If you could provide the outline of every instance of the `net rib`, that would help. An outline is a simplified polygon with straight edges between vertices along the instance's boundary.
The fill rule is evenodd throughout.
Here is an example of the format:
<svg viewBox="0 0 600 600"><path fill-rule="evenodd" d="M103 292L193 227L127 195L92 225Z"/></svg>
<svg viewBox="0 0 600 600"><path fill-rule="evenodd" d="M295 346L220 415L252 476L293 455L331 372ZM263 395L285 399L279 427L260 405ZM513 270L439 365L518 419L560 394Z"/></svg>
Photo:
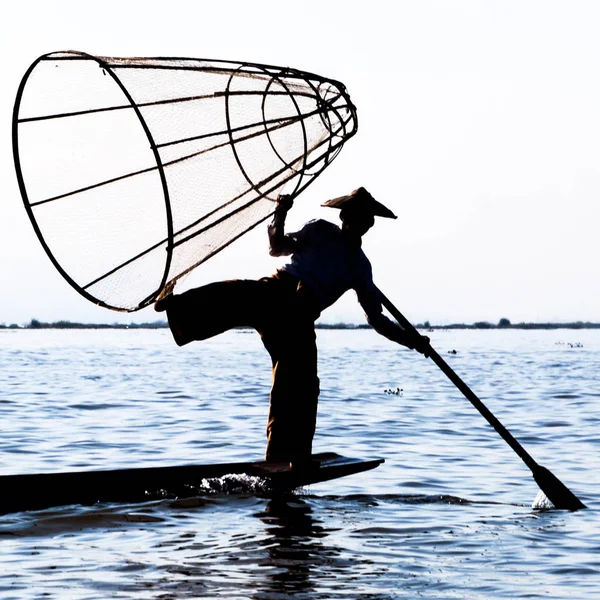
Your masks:
<svg viewBox="0 0 600 600"><path fill-rule="evenodd" d="M34 207L88 191L126 179L158 170L158 166L153 166L89 185L81 188L42 200L31 202L29 206ZM163 167L165 167L182 162L222 147L229 146L231 142L227 141L188 155L163 163ZM281 129L292 125L315 114L319 111L314 111L297 117L289 117L283 124L280 119L274 119L270 122L277 123L277 126L271 128L270 131ZM156 145L157 149L181 143L225 135L227 131L220 131L213 133ZM235 142L245 141L264 134L265 133L261 130L236 139ZM235 132L243 131L249 129L259 127L263 123L253 123L235 128Z"/></svg>
<svg viewBox="0 0 600 600"><path fill-rule="evenodd" d="M339 88L345 88L341 82L321 76L311 72L305 72L290 68L271 65L251 63L243 61L204 59L184 57L139 57L117 61L111 57L94 57L81 53L72 53L68 55L56 56L56 54L45 55L38 60L43 61L93 61L98 62L100 66L108 67L112 69L146 69L192 71L227 74L238 70L240 66L246 70L239 76L251 77L262 76L266 69L269 74L276 73L287 78L296 79L306 82L312 80L322 83L330 83ZM229 68L212 66L210 65L233 65ZM195 66L180 64L183 62L194 62ZM144 61L151 64L144 64L136 61ZM162 61L162 65L151 61Z"/></svg>
<svg viewBox="0 0 600 600"><path fill-rule="evenodd" d="M264 74L263 66L259 67L248 63L236 63L241 66L237 68L226 69L202 65L195 66L178 64L174 65L156 64L135 64L105 63L113 69L138 69L145 70L150 69L163 70L196 71L228 75L236 71L237 73L239 68L249 69L239 73L239 77L244 77L255 78ZM278 74L287 78L303 81L310 79L325 83L333 81L314 74L303 74L293 70L283 69L276 67L266 67L274 70L268 75ZM252 71L253 68L258 70Z"/></svg>
<svg viewBox="0 0 600 600"><path fill-rule="evenodd" d="M303 119L307 119L320 113L319 109L314 111L310 111L297 116L270 119L266 124L280 123L280 127L275 127L269 130L274 132L276 129L292 125ZM158 148L161 148L204 139L221 135L224 135L228 132L224 130L220 130L220 131L207 134L198 135L162 143L157 145ZM238 126L232 129L232 133L236 133L257 127L259 127L264 123L260 122L256 122L250 124ZM262 130L258 135L262 134Z"/></svg>
<svg viewBox="0 0 600 600"><path fill-rule="evenodd" d="M18 124L81 116L92 115L105 112L110 112L124 110L132 110L134 107L130 104L107 107L95 108L91 109L31 117L25 117L17 120ZM198 101L223 97L227 94L224 92L215 92L210 94L200 95L141 103L135 103L140 108ZM230 92L229 95L242 96L262 95L264 93L256 90L240 91ZM274 91L269 94L277 97L277 95L286 96L287 92ZM295 95L311 98L310 94L298 92L294 92Z"/></svg>

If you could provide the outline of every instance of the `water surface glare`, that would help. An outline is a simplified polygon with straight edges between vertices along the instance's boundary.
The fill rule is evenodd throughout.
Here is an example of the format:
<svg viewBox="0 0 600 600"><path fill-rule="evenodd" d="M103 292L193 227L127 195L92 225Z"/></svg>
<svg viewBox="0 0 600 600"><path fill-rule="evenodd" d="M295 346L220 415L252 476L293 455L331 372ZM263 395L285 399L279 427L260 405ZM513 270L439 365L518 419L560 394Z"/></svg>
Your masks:
<svg viewBox="0 0 600 600"><path fill-rule="evenodd" d="M377 470L307 488L278 501L262 496L250 482L208 483L197 498L161 500L134 505L71 506L0 516L0 599L206 598L261 599L423 598L450 599L529 598L595 600L600 592L600 520L598 513L600 458L600 331L436 331L429 334L436 349L533 456L573 490L589 508L579 512L531 510L538 489L528 469L431 361L391 344L370 331L318 331L322 391L314 450L387 459ZM209 341L178 349L165 330L0 330L0 413L0 474L119 468L253 460L262 458L270 381L270 361L255 333L231 332Z"/></svg>

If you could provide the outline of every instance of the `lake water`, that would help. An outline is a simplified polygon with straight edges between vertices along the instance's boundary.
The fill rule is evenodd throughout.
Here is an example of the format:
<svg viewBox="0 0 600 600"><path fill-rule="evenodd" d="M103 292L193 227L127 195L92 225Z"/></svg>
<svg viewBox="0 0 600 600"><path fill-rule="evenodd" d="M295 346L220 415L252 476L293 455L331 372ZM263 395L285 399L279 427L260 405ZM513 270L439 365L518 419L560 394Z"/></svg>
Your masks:
<svg viewBox="0 0 600 600"><path fill-rule="evenodd" d="M376 470L303 489L279 502L255 495L241 483L236 493L218 493L214 487L196 499L155 501L136 505L72 506L0 516L0 598L102 599L106 598L357 599L427 598L448 599L532 598L594 600L600 597L600 330L567 331L436 331L429 334L436 349L542 466L546 466L590 507L578 512L532 510L538 489L528 469L430 360L396 346L371 331L322 331L318 332L322 391L314 449L364 458L381 456L387 461ZM0 474L256 460L263 457L271 362L254 332L230 332L210 341L177 348L166 330L0 330Z"/></svg>

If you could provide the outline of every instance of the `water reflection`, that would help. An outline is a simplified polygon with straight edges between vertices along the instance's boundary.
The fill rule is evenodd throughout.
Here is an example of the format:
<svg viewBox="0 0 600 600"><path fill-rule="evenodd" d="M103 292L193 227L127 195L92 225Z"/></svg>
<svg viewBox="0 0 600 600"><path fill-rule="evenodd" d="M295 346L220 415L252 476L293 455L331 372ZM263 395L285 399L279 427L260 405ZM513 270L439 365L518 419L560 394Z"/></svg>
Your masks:
<svg viewBox="0 0 600 600"><path fill-rule="evenodd" d="M162 570L166 577L153 578L152 586L172 598L205 597L220 597L280 600L296 597L327 600L346 594L347 581L360 572L364 573L373 570L373 563L359 554L337 546L332 541L338 528L328 528L321 518L315 517L315 507L300 497L291 495L269 500L238 497L218 498L214 507L204 505L199 513L185 511L185 518L203 527L211 517L203 511L208 508L209 513L215 508L224 519L241 515L249 503L254 504L254 510L245 513L243 526L233 517L226 527L231 526L235 531L225 542L222 537L213 539L209 530L192 532L186 541L179 538L169 545L172 554ZM226 518L220 512L232 510ZM203 594L197 597L199 589Z"/></svg>
<svg viewBox="0 0 600 600"><path fill-rule="evenodd" d="M254 597L262 600L267 593L270 598L288 598L291 594L310 593L314 598L316 570L325 561L331 562L343 552L338 548L329 547L323 542L328 535L327 531L313 515L312 507L297 497L272 499L263 511L255 514L265 525L267 538L261 542L267 556L260 566L265 567L265 578Z"/></svg>

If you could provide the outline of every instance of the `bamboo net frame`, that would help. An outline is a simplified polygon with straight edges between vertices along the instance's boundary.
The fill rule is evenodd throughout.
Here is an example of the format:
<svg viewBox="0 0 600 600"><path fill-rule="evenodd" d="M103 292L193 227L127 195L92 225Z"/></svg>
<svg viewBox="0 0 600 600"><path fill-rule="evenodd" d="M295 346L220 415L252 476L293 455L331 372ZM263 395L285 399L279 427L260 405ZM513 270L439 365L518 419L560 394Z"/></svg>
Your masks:
<svg viewBox="0 0 600 600"><path fill-rule="evenodd" d="M55 267L80 294L98 305L121 311L136 311L152 303L167 284L182 277L271 216L279 193L299 194L318 177L357 130L356 112L343 83L299 70L254 63L186 58L126 58L100 57L71 51L47 54L37 59L25 74L18 89L13 116L13 153L22 198L37 236Z"/></svg>

